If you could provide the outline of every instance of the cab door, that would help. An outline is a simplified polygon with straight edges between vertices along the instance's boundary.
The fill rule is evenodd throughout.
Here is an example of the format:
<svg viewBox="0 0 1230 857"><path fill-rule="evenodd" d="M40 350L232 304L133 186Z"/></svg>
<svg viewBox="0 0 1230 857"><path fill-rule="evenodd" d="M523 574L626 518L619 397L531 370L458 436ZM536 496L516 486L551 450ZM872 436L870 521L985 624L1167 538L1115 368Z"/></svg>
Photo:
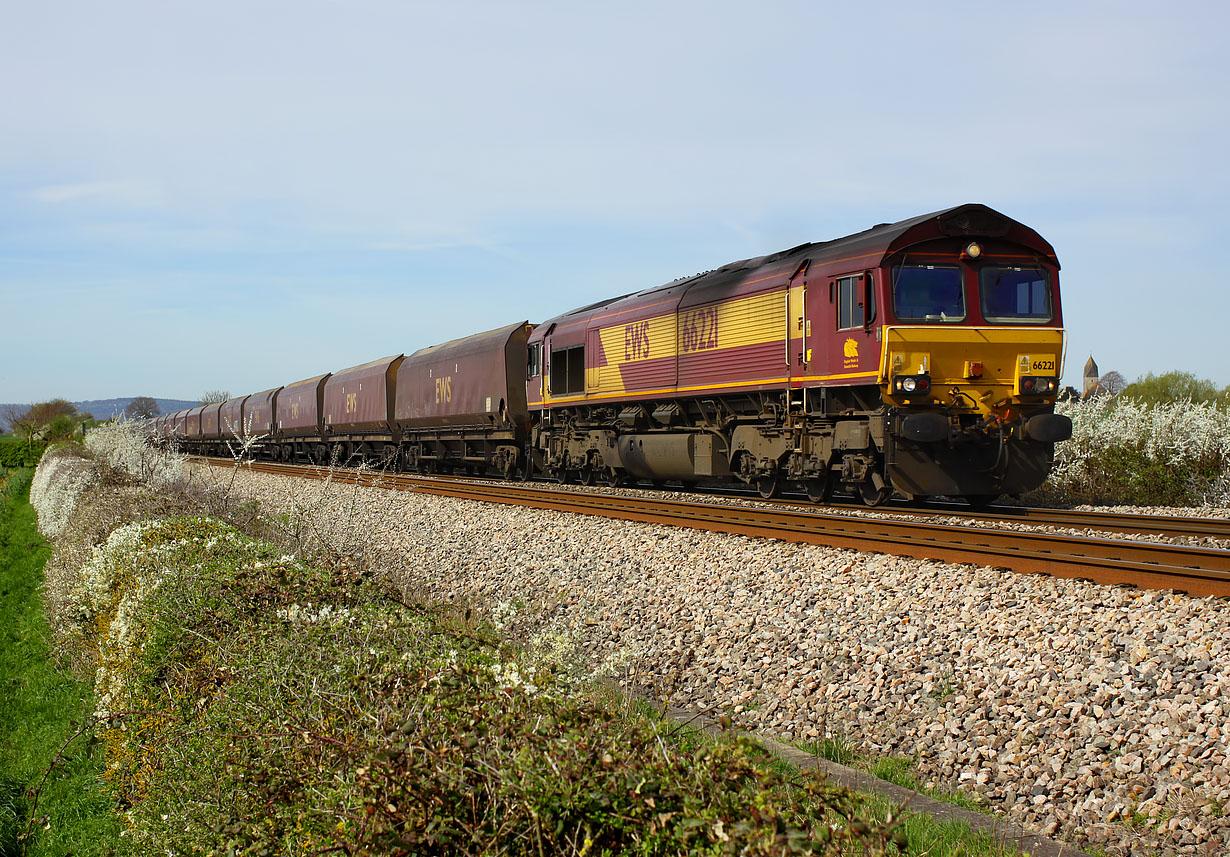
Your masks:
<svg viewBox="0 0 1230 857"><path fill-rule="evenodd" d="M828 284L829 309L825 325L828 342L825 348L826 358L823 372L831 383L843 384L865 383L868 377L878 375L880 351L875 334L876 308L876 285L873 271L861 271L830 278Z"/></svg>
<svg viewBox="0 0 1230 857"><path fill-rule="evenodd" d="M809 260L803 262L791 277L787 289L785 301L784 361L790 388L806 383L807 376L814 374L817 362L820 358L812 348L812 320L809 314L810 306L813 302L809 295L807 275L809 264Z"/></svg>

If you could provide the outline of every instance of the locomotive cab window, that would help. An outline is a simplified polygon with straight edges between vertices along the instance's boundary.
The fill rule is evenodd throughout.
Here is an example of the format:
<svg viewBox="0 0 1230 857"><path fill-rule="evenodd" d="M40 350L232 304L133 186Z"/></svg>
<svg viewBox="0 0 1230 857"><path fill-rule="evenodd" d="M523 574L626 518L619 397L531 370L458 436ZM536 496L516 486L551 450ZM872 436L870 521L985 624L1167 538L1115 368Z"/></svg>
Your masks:
<svg viewBox="0 0 1230 857"><path fill-rule="evenodd" d="M550 392L555 395L583 392L585 387L585 365L584 346L551 351L550 380Z"/></svg>
<svg viewBox="0 0 1230 857"><path fill-rule="evenodd" d="M531 379L539 376L541 371L541 343L534 343L528 347L527 374L527 379Z"/></svg>
<svg viewBox="0 0 1230 857"><path fill-rule="evenodd" d="M981 299L983 314L987 321L1010 324L1047 323L1053 318L1050 283L1048 272L1039 266L997 266L987 265L982 268L979 275Z"/></svg>
<svg viewBox="0 0 1230 857"><path fill-rule="evenodd" d="M892 291L893 309L898 320L932 323L951 323L963 321L966 316L966 308L962 270L955 266L910 264L894 266Z"/></svg>
<svg viewBox="0 0 1230 857"><path fill-rule="evenodd" d="M875 318L875 299L871 276L859 274L836 279L837 325L838 329L849 329L862 328Z"/></svg>

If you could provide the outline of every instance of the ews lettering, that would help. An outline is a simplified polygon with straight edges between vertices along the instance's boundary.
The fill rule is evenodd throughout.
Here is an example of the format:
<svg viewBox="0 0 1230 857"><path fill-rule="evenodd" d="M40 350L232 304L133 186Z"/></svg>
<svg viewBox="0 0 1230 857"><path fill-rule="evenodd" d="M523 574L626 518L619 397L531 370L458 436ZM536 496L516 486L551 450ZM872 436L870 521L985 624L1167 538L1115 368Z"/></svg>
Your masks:
<svg viewBox="0 0 1230 857"><path fill-rule="evenodd" d="M626 361L642 359L647 359L650 355L649 328L649 321L625 325L625 347L624 356Z"/></svg>
<svg viewBox="0 0 1230 857"><path fill-rule="evenodd" d="M357 413L357 392L355 393L347 393L345 403L345 414L352 414Z"/></svg>
<svg viewBox="0 0 1230 857"><path fill-rule="evenodd" d="M435 379L435 402L438 404L451 402L451 376L446 376Z"/></svg>

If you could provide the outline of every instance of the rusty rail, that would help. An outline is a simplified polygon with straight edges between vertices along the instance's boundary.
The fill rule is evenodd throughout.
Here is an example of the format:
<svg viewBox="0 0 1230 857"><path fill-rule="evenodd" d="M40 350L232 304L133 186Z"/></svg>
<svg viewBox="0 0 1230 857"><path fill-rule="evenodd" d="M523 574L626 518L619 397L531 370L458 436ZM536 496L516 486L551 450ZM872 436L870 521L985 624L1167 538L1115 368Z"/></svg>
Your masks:
<svg viewBox="0 0 1230 857"><path fill-rule="evenodd" d="M853 516L811 509L754 507L553 489L516 483L495 483L396 473L382 473L253 462L252 470L358 483L451 497L615 518L943 561L999 567L1022 573L1042 573L1057 577L1087 579L1097 583L1186 592L1192 595L1230 597L1230 550L1069 535L930 523L898 517Z"/></svg>

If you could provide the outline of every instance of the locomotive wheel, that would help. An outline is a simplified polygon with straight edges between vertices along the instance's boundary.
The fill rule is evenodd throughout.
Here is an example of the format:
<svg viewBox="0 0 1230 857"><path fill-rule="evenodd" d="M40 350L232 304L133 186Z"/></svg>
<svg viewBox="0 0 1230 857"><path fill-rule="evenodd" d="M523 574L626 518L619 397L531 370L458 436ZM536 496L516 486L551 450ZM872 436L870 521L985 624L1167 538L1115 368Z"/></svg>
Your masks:
<svg viewBox="0 0 1230 857"><path fill-rule="evenodd" d="M820 504L826 504L832 495L832 483L827 474L824 476L806 480L805 485L805 490L809 500L813 503Z"/></svg>
<svg viewBox="0 0 1230 857"><path fill-rule="evenodd" d="M862 501L866 506L873 507L883 504L892 494L892 489L888 485L877 489L874 484L868 481L860 484L857 489L857 493Z"/></svg>
<svg viewBox="0 0 1230 857"><path fill-rule="evenodd" d="M613 469L608 468L601 478L600 483L608 487L620 487L624 482L624 476Z"/></svg>
<svg viewBox="0 0 1230 857"><path fill-rule="evenodd" d="M775 498L780 496L782 488L782 479L778 476L774 475L772 476L761 476L757 478L756 485L759 495L766 500Z"/></svg>
<svg viewBox="0 0 1230 857"><path fill-rule="evenodd" d="M981 495L968 495L964 497L965 502L968 504L971 510L978 511L984 510L998 500L1000 495L996 494L983 494Z"/></svg>
<svg viewBox="0 0 1230 857"><path fill-rule="evenodd" d="M587 466L579 471L578 472L578 481L582 486L589 487L595 483L596 479L596 473L592 467Z"/></svg>
<svg viewBox="0 0 1230 857"><path fill-rule="evenodd" d="M569 471L565 468L559 468L554 474L557 482L560 484L567 484L569 480Z"/></svg>

